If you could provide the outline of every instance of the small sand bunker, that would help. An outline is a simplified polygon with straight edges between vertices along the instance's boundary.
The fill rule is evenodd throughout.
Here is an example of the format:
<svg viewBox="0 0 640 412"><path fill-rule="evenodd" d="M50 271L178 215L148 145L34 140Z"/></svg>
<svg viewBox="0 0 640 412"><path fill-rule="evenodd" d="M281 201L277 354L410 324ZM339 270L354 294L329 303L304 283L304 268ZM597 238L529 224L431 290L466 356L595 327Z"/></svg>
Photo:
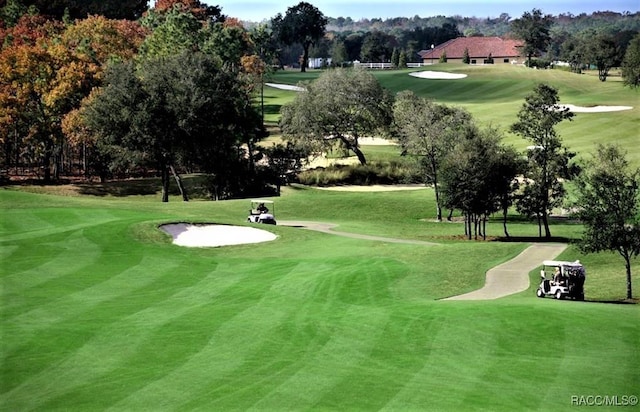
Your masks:
<svg viewBox="0 0 640 412"><path fill-rule="evenodd" d="M181 223L161 225L160 229L173 236L173 243L180 246L191 247L214 247L254 243L258 243L275 240L278 236L268 231L251 227L224 225L198 225Z"/></svg>
<svg viewBox="0 0 640 412"><path fill-rule="evenodd" d="M336 186L320 187L316 187L316 189L324 190L337 191L366 192L378 192L395 191L418 190L426 189L427 187L423 184L398 184L396 185L346 185Z"/></svg>
<svg viewBox="0 0 640 412"><path fill-rule="evenodd" d="M408 74L411 76L426 79L443 79L447 80L454 79L461 79L467 77L467 74L450 73L446 72L430 71L422 71L418 72L412 72Z"/></svg>
<svg viewBox="0 0 640 412"><path fill-rule="evenodd" d="M265 85L270 87L284 90L297 91L302 91L306 90L303 87L291 85L274 83L265 83Z"/></svg>
<svg viewBox="0 0 640 412"><path fill-rule="evenodd" d="M394 141L388 139L373 137L360 137L357 142L361 145L371 145L375 146L380 145L397 145L398 143Z"/></svg>
<svg viewBox="0 0 640 412"><path fill-rule="evenodd" d="M571 112L580 113L595 113L610 112L630 110L634 108L630 106L596 106L586 107L578 106L570 104L559 105L564 108L568 108Z"/></svg>

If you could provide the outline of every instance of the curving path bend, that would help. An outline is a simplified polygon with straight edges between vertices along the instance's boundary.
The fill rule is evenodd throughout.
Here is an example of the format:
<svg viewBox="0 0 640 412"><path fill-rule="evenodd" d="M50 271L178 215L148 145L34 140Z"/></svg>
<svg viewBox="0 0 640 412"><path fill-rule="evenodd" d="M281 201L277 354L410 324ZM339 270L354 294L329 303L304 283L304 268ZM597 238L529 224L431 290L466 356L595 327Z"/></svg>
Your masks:
<svg viewBox="0 0 640 412"><path fill-rule="evenodd" d="M527 290L529 287L529 272L539 266L545 260L552 260L565 250L567 246L566 244L535 243L523 251L516 257L493 268L486 272L486 276L485 285L480 289L464 294L450 297L442 300L484 300L495 299Z"/></svg>
<svg viewBox="0 0 640 412"><path fill-rule="evenodd" d="M340 236L358 239L395 243L419 245L427 245L429 246L438 245L438 243L407 239L392 238L345 232L331 230L339 225L336 224L320 222L304 221L278 221L278 225L285 226L302 228Z"/></svg>
<svg viewBox="0 0 640 412"><path fill-rule="evenodd" d="M529 288L529 272L539 266L545 260L553 260L566 249L567 245L559 243L534 243L514 258L487 271L485 285L480 289L460 295L450 297L441 300L488 300L495 299L521 292ZM437 245L437 243L415 240L391 238L357 234L332 230L337 224L306 221L281 221L279 225L308 229L330 234L359 239L397 243L425 245Z"/></svg>

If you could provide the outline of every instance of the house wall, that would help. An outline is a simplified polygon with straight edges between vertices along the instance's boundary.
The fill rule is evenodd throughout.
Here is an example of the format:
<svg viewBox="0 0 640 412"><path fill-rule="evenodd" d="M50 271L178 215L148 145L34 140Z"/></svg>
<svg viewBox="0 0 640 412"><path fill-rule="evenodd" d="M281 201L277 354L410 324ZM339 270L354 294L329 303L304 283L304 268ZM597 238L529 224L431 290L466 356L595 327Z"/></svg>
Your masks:
<svg viewBox="0 0 640 412"><path fill-rule="evenodd" d="M518 57L493 57L494 64L523 64L525 59ZM472 64L480 65L484 64L484 58L470 58ZM447 58L447 63L463 63L463 59L451 58ZM431 58L424 58L423 61L424 65L431 64ZM440 59L434 59L433 62L438 63Z"/></svg>

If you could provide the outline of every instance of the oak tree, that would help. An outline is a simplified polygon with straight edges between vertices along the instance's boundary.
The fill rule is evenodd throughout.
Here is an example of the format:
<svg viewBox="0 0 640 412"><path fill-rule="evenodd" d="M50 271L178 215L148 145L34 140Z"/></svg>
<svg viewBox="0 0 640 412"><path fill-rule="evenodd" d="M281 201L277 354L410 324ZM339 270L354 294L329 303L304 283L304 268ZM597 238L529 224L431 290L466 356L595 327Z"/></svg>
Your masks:
<svg viewBox="0 0 640 412"><path fill-rule="evenodd" d="M523 55L527 56L528 66L531 66L531 58L536 55L546 50L551 38L550 33L550 29L553 23L553 19L551 15L544 15L540 9L533 9L532 11L523 13L522 17L513 21L511 25L511 28L517 38L523 40L524 44L522 48Z"/></svg>
<svg viewBox="0 0 640 412"><path fill-rule="evenodd" d="M321 150L331 148L333 143L340 142L346 150L354 152L361 164L366 164L366 158L360 147L359 138L372 135L391 126L393 97L380 85L375 77L366 71L357 69L333 69L324 72L313 82L304 86L306 90L298 93L293 102L287 104L282 107L280 125L284 136L300 145Z"/></svg>
<svg viewBox="0 0 640 412"><path fill-rule="evenodd" d="M463 134L466 128L472 127L472 117L466 110L442 105L416 95L410 91L402 91L396 98L394 105L394 128L400 144L403 154L418 158L425 180L425 184L433 184L436 198L436 217L438 221L442 221L442 206L439 175L442 160L451 151Z"/></svg>
<svg viewBox="0 0 640 412"><path fill-rule="evenodd" d="M640 168L631 168L623 150L619 146L609 145L598 145L596 155L577 180L578 195L575 205L578 216L584 225L584 232L579 244L581 250L587 253L606 251L616 252L624 259L626 271L626 298L633 299L631 261L640 254Z"/></svg>
<svg viewBox="0 0 640 412"><path fill-rule="evenodd" d="M557 89L545 84L539 84L534 88L533 92L527 95L524 103L518 114L518 121L511 125L511 131L532 143L528 151L528 160L523 189L523 193L517 203L520 211L530 216L537 217L541 236L541 229L544 225L545 237L550 237L549 214L553 208L560 205L565 192L561 179L571 177L572 171L569 163L574 154L568 151L563 145L555 129L556 125L563 121L572 119L573 113L567 108L560 105Z"/></svg>
<svg viewBox="0 0 640 412"><path fill-rule="evenodd" d="M321 11L311 4L306 2L300 2L295 6L289 7L284 17L279 13L276 17L272 19L272 25L277 36L284 44L291 45L296 43L302 45L303 53L301 63L301 72L305 72L307 66L309 54L309 48L319 40L324 35L326 26L328 21Z"/></svg>

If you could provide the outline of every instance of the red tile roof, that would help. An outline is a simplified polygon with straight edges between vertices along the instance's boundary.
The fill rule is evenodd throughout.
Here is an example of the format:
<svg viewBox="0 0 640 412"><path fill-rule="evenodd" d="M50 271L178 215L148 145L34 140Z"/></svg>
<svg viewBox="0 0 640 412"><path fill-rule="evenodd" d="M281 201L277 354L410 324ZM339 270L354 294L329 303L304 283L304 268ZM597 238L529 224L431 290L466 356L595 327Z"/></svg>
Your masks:
<svg viewBox="0 0 640 412"><path fill-rule="evenodd" d="M429 49L423 50L417 53L424 59L434 58L438 59L445 51L447 58L453 59L459 59L463 58L465 49L468 49L469 57L473 59L482 58L487 58L490 53L492 57L496 58L517 57L521 55L517 46L523 45L521 41L504 39L497 37L460 37L436 46L433 50Z"/></svg>

